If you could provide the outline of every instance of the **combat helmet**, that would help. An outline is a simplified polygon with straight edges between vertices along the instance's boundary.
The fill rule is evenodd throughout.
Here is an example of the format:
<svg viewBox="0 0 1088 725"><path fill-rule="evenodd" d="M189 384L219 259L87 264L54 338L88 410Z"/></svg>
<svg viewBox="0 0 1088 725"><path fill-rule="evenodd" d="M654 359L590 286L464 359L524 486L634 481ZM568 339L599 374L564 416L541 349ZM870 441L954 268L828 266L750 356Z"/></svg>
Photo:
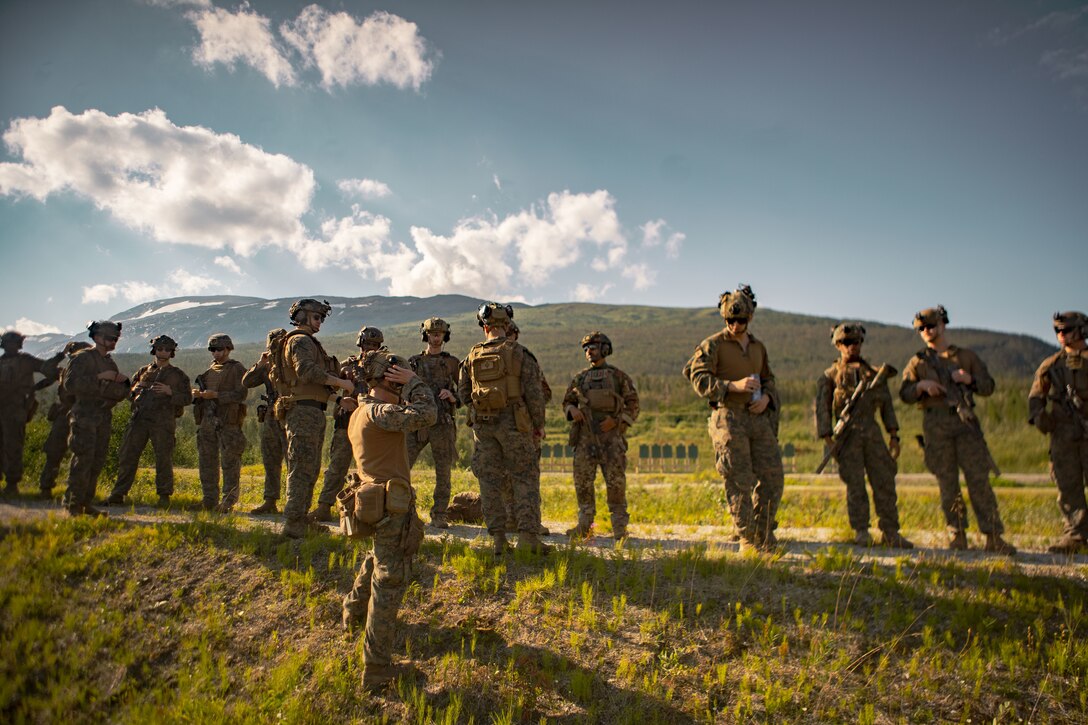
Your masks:
<svg viewBox="0 0 1088 725"><path fill-rule="evenodd" d="M93 339L96 335L101 334L111 335L119 338L122 330L122 323L108 320L96 320L91 322L87 326L89 337Z"/></svg>
<svg viewBox="0 0 1088 725"><path fill-rule="evenodd" d="M384 333L378 328L370 326L365 326L359 330L355 345L361 349L371 349L375 350L381 347L384 342Z"/></svg>
<svg viewBox="0 0 1088 725"><path fill-rule="evenodd" d="M1081 339L1088 339L1088 316L1081 312L1075 311L1067 311L1063 312L1055 312L1053 316L1055 331L1060 327L1073 327L1078 328Z"/></svg>
<svg viewBox="0 0 1088 725"><path fill-rule="evenodd" d="M9 330L0 335L0 345L6 346L14 344L16 350L22 349L25 336L22 334L14 330Z"/></svg>
<svg viewBox="0 0 1088 725"><path fill-rule="evenodd" d="M514 311L511 305L494 302L488 302L481 305L477 312L477 320L480 327L484 327L486 325L490 327L506 329L512 321L514 316Z"/></svg>
<svg viewBox="0 0 1088 725"><path fill-rule="evenodd" d="M155 350L158 348L162 348L170 350L171 354L171 358L175 356L178 346L177 342L167 335L160 335L149 340L151 354L154 355Z"/></svg>
<svg viewBox="0 0 1088 725"><path fill-rule="evenodd" d="M599 331L592 331L581 339L581 346L583 349L592 344L597 344L599 348L602 357L607 357L611 355L613 351L613 347L610 339L603 333Z"/></svg>
<svg viewBox="0 0 1088 725"><path fill-rule="evenodd" d="M866 333L865 327L859 323L844 323L838 325L832 329L831 334L832 341L835 346L841 343L851 344L845 341L856 341L861 344L865 341Z"/></svg>
<svg viewBox="0 0 1088 725"><path fill-rule="evenodd" d="M449 342L451 335L451 326L443 319L436 317L431 317L421 323L420 328L423 343L428 341L428 333L433 332L443 332L443 342Z"/></svg>
<svg viewBox="0 0 1088 725"><path fill-rule="evenodd" d="M913 320L913 326L915 330L920 330L923 324L928 325L934 325L941 323L948 324L949 320L946 308L942 305L937 305L936 307L926 308L916 313Z"/></svg>
<svg viewBox="0 0 1088 725"><path fill-rule="evenodd" d="M213 348L225 348L230 350L234 350L234 345L230 336L224 333L216 333L209 337L208 342L209 351Z"/></svg>
<svg viewBox="0 0 1088 725"><path fill-rule="evenodd" d="M380 381L391 367L396 366L409 369L410 365L407 360L384 349L367 351L364 355L361 366L362 377L369 386L372 381Z"/></svg>
<svg viewBox="0 0 1088 725"><path fill-rule="evenodd" d="M753 317L757 305L755 296L751 286L741 283L736 290L723 292L720 296L718 305L721 316L726 320L733 318L744 318L750 321Z"/></svg>
<svg viewBox="0 0 1088 725"><path fill-rule="evenodd" d="M289 316L293 324L298 325L297 317L299 312L310 312L320 314L324 319L331 311L331 305L326 301L320 301L310 298L305 298L296 301L291 306L289 310Z"/></svg>

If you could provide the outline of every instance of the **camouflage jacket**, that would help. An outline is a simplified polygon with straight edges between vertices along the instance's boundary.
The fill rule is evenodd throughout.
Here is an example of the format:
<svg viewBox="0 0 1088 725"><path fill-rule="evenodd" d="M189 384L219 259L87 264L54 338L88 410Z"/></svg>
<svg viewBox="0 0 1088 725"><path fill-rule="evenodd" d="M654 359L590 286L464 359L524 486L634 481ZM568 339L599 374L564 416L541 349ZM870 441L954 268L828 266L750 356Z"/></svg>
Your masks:
<svg viewBox="0 0 1088 725"><path fill-rule="evenodd" d="M865 380L867 385L878 373L867 361L861 360L857 366L845 365L841 359L823 372L818 382L815 409L817 436L821 438L832 435L835 424L860 381ZM886 430L891 431L899 428L888 383L884 381L878 387L864 394L852 415L852 425L875 426L875 417L878 410Z"/></svg>
<svg viewBox="0 0 1088 725"><path fill-rule="evenodd" d="M1037 370L1029 394L1028 402L1029 422L1045 433L1052 433L1063 438L1078 438L1084 435L1084 423L1076 418L1088 417L1088 350L1074 356L1062 350L1045 359ZM1082 407L1078 410L1066 386L1072 386L1073 392L1082 402Z"/></svg>
<svg viewBox="0 0 1088 725"><path fill-rule="evenodd" d="M448 352L442 351L436 355L429 354L425 350L409 359L410 365L423 382L429 385L435 398L438 410L436 425L454 425L455 421L450 402L439 398L440 392L445 389L456 397L452 408L458 408L462 404L457 392L460 361Z"/></svg>
<svg viewBox="0 0 1088 725"><path fill-rule="evenodd" d="M250 389L259 387L263 385L266 393L262 396L262 400L269 406L273 405L277 396L274 385L269 376L271 365L269 361L262 362L258 361L246 371L242 378L242 385Z"/></svg>
<svg viewBox="0 0 1088 725"><path fill-rule="evenodd" d="M41 374L48 380L55 380L57 375L57 366L64 356L63 351L48 359L43 360L21 351L12 354L4 353L0 358L0 405L23 405L36 388L34 377L35 373Z"/></svg>
<svg viewBox="0 0 1088 725"><path fill-rule="evenodd" d="M217 397L213 399L201 399L194 402L194 415L202 419L207 415L215 415L220 421L233 425L240 425L245 415L245 402L249 390L241 383L246 370L242 363L233 359L229 359L221 365L213 363L210 368L197 376L196 383L203 389L217 392Z"/></svg>
<svg viewBox="0 0 1088 725"><path fill-rule="evenodd" d="M131 403L133 414L142 418L169 419L179 417L183 409L192 402L190 378L180 369L172 365L160 368L152 362L139 369L132 378ZM172 392L168 396L155 393L148 388L155 383L163 383L171 387Z"/></svg>
<svg viewBox="0 0 1088 725"><path fill-rule="evenodd" d="M590 395L591 390L605 387L611 395L613 408L611 411L600 406L590 405L593 418L597 421L610 417L615 417L624 429L634 423L640 412L639 397L633 381L630 376L614 366L605 363L595 367L589 367L576 374L568 386L562 402L564 409L568 406L579 407L579 393L585 398Z"/></svg>
<svg viewBox="0 0 1088 725"><path fill-rule="evenodd" d="M109 409L129 396L130 386L127 380L123 382L100 380L97 375L104 372L119 372L117 365L109 354L101 355L94 347L80 351L74 355L64 373L63 382L64 391L74 399L73 406L89 405Z"/></svg>
<svg viewBox="0 0 1088 725"><path fill-rule="evenodd" d="M724 329L701 342L684 368L684 374L700 397L706 398L712 407L746 407L751 401L752 395L744 392L730 392L728 388L730 381L743 379L754 374L760 377L762 393L770 398L769 409L776 410L780 408L774 375L771 371L766 349L762 342L749 333L749 341L747 350Z"/></svg>
<svg viewBox="0 0 1088 725"><path fill-rule="evenodd" d="M939 354L926 348L921 350L912 357L903 372L899 394L902 401L908 403L917 403L921 408L948 407L950 404L946 395L931 396L921 393L917 387L918 382L926 380L940 383L940 375L930 360L930 355L938 355L950 372L962 368L973 377L970 385L965 386L968 393L985 397L993 394L997 385L986 367L976 353L969 349L950 346L944 353Z"/></svg>

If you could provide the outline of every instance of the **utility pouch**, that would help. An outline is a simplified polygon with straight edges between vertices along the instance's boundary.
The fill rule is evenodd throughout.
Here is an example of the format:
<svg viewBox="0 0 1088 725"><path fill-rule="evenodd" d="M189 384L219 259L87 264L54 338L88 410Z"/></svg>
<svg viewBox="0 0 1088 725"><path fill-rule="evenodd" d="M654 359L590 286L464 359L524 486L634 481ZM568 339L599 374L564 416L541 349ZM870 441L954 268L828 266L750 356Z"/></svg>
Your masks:
<svg viewBox="0 0 1088 725"><path fill-rule="evenodd" d="M611 389L601 388L590 388L586 394L591 409L595 411L600 411L613 412L616 408L616 395Z"/></svg>
<svg viewBox="0 0 1088 725"><path fill-rule="evenodd" d="M354 517L360 523L372 525L382 520L385 516L385 496L386 490L383 484L372 482L363 482L355 491Z"/></svg>
<svg viewBox="0 0 1088 725"><path fill-rule="evenodd" d="M264 423L267 415L268 409L267 405L262 404L257 406L257 419L259 423Z"/></svg>
<svg viewBox="0 0 1088 725"><path fill-rule="evenodd" d="M394 478L385 483L385 511L390 515L399 515L414 509L414 492L409 482L398 478Z"/></svg>
<svg viewBox="0 0 1088 725"><path fill-rule="evenodd" d="M365 539L373 536L376 530L372 524L364 523L358 520L355 515L357 504L357 493L361 484L356 474L349 474L346 487L337 496L337 505L340 515L340 524L342 533L350 538Z"/></svg>
<svg viewBox="0 0 1088 725"><path fill-rule="evenodd" d="M287 415L290 405L290 400L288 396L278 397L273 405L273 412L275 420L282 422L286 420Z"/></svg>
<svg viewBox="0 0 1088 725"><path fill-rule="evenodd" d="M524 433L528 433L532 432L532 421L526 406L523 402L518 402L514 408L514 417L516 426L518 431Z"/></svg>

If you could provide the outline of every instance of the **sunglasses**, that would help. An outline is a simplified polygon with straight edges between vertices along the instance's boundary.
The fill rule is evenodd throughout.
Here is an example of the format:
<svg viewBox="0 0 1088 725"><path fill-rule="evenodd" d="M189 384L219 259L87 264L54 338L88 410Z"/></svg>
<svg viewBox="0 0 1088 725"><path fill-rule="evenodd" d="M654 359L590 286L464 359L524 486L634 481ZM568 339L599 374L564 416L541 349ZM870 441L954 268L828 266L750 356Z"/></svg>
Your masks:
<svg viewBox="0 0 1088 725"><path fill-rule="evenodd" d="M860 345L863 341L859 338L844 338L840 344L847 347L856 345Z"/></svg>
<svg viewBox="0 0 1088 725"><path fill-rule="evenodd" d="M117 342L120 338L117 336L103 335L103 339L107 342Z"/></svg>
<svg viewBox="0 0 1088 725"><path fill-rule="evenodd" d="M748 324L748 318L731 317L726 320L727 324L733 325L742 324Z"/></svg>
<svg viewBox="0 0 1088 725"><path fill-rule="evenodd" d="M208 348L209 352L218 352L223 350L227 348L221 347L210 347Z"/></svg>
<svg viewBox="0 0 1088 725"><path fill-rule="evenodd" d="M919 331L926 331L936 329L938 325L935 323L923 323L918 326Z"/></svg>

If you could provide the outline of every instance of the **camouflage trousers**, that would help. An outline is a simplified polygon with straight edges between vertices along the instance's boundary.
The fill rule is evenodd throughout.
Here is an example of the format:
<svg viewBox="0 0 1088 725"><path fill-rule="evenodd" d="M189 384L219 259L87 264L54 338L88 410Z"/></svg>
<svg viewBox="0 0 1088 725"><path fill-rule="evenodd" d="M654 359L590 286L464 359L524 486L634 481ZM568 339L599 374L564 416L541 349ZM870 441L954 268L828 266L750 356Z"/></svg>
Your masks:
<svg viewBox="0 0 1088 725"><path fill-rule="evenodd" d="M777 527L776 514L784 490L784 475L780 451L772 419L769 413L754 415L742 408L737 409L722 407L714 410L708 421L709 433L715 450L716 468L723 477L726 496L732 517L740 534L745 540L758 543L767 539Z"/></svg>
<svg viewBox="0 0 1088 725"><path fill-rule="evenodd" d="M120 446L118 457L118 476L110 496L119 498L128 494L134 483L140 458L145 447L150 442L154 451L156 472L155 483L157 496L172 496L174 491L173 455L176 441L175 436L176 420L172 414L168 417L156 420L142 417L135 413L130 419Z"/></svg>
<svg viewBox="0 0 1088 725"><path fill-rule="evenodd" d="M197 431L197 445L199 474L202 492L202 501L205 508L211 508L220 503L231 507L238 502L240 491L240 474L243 454L246 447L246 440L240 426L224 424L213 415L205 415ZM220 468L222 472L222 497L220 500Z"/></svg>
<svg viewBox="0 0 1088 725"><path fill-rule="evenodd" d="M2 468L0 476L4 478L8 487L14 488L22 479L24 470L23 459L28 410L21 404L5 404L0 407L0 455L2 455Z"/></svg>
<svg viewBox="0 0 1088 725"><path fill-rule="evenodd" d="M64 458L68 451L68 438L70 433L69 414L65 411L55 417L52 421L50 432L43 445L45 459L39 482L40 489L44 493L50 493L55 485L57 476Z"/></svg>
<svg viewBox="0 0 1088 725"><path fill-rule="evenodd" d="M614 431L599 436L600 450L593 453L587 436L583 435L575 447L573 463L573 476L578 506L578 525L586 529L593 523L596 512L595 492L594 487L597 470L599 466L606 485L606 499L609 510L613 532L625 531L629 520L626 495L627 440Z"/></svg>
<svg viewBox="0 0 1088 725"><path fill-rule="evenodd" d="M289 522L304 519L312 503L314 489L320 468L326 425L326 414L319 408L295 404L290 407L286 415L287 459L287 488L284 512L285 520Z"/></svg>
<svg viewBox="0 0 1088 725"><path fill-rule="evenodd" d="M880 432L873 421L849 432L836 458L840 478L846 486L848 520L853 531L869 531L870 509L866 486L866 475L873 492L873 503L876 511L879 529L886 535L899 533L896 486L897 463L891 456Z"/></svg>
<svg viewBox="0 0 1088 725"><path fill-rule="evenodd" d="M335 506L337 496L342 490L350 467L354 461L354 455L346 428L334 428L331 439L329 453L330 458L329 464L324 473L323 485L318 497L318 503L322 505Z"/></svg>
<svg viewBox="0 0 1088 725"><path fill-rule="evenodd" d="M1049 454L1051 475L1058 488L1058 503L1066 523L1065 534L1070 537L1088 541L1088 505L1086 501L1085 488L1088 483L1088 438L1081 435L1075 438L1071 435L1065 436L1059 435L1061 431L1057 431L1051 437Z"/></svg>
<svg viewBox="0 0 1088 725"><path fill-rule="evenodd" d="M485 520L491 535L506 531L506 513L503 503L502 488L508 475L513 489L514 507L518 531L525 533L538 533L540 525L540 475L538 450L533 441L532 433L519 431L514 420L513 409L508 408L487 421L477 420L472 428L475 445L471 466L479 481Z"/></svg>
<svg viewBox="0 0 1088 725"><path fill-rule="evenodd" d="M966 530L968 523L967 510L959 484L959 472L962 468L971 503L981 532L985 534L1001 534L1004 529L999 513L997 500L989 480L990 467L984 441L974 430L960 420L955 411L949 408L930 408L925 410L923 422L925 464L937 479L946 526L950 534Z"/></svg>
<svg viewBox="0 0 1088 725"><path fill-rule="evenodd" d="M262 462L265 473L263 497L267 500L276 500L280 499L282 465L287 447L286 434L282 423L269 412L264 421L260 425L260 446Z"/></svg>
<svg viewBox="0 0 1088 725"><path fill-rule="evenodd" d="M408 513L389 517L373 536L373 548L365 557L351 590L343 599L343 609L348 618L357 623L365 620L363 656L364 665L391 665L397 614L405 592L412 562L401 549L402 532L408 524Z"/></svg>
<svg viewBox="0 0 1088 725"><path fill-rule="evenodd" d="M437 424L429 428L406 435L410 467L414 465L423 448L430 444L435 465L435 473L436 479L432 505L430 513L432 517L437 513L444 513L449 503L451 492L451 477L452 465L457 456L456 445L457 427L452 424Z"/></svg>
<svg viewBox="0 0 1088 725"><path fill-rule="evenodd" d="M70 431L68 445L73 455L69 471L65 503L70 506L93 505L95 496L97 481L107 460L111 434L112 411L95 402L85 403L76 402L69 415Z"/></svg>

